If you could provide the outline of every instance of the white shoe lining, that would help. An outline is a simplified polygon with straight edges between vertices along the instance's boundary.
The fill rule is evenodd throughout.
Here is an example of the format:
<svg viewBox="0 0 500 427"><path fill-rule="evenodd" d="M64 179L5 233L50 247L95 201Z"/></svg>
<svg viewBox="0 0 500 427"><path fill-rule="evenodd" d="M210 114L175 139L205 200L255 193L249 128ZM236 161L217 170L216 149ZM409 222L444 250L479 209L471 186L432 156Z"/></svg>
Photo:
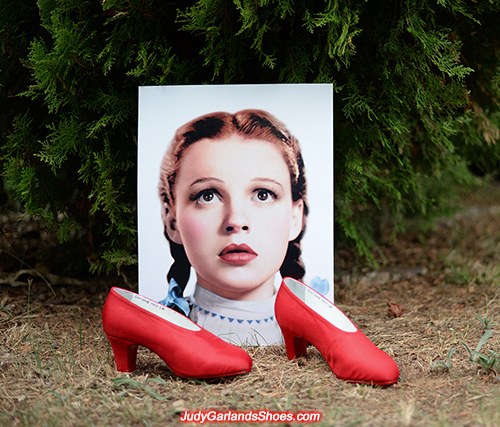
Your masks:
<svg viewBox="0 0 500 427"><path fill-rule="evenodd" d="M115 289L117 293L130 301L140 307L163 319L180 327L186 329L193 331L198 331L202 329L188 318L177 312L169 308L150 299L132 292L127 291L123 289Z"/></svg>
<svg viewBox="0 0 500 427"><path fill-rule="evenodd" d="M346 332L356 332L357 328L347 316L333 304L321 295L297 280L290 278L286 278L283 283L300 299L309 307L314 311L320 315L326 320L339 329Z"/></svg>

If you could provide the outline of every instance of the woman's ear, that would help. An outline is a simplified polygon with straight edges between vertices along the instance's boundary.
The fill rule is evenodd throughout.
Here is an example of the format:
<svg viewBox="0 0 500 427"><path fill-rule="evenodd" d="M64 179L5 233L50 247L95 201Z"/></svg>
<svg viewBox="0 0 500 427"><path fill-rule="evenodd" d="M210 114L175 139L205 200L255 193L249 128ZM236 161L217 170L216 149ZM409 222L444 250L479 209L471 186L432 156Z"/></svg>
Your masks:
<svg viewBox="0 0 500 427"><path fill-rule="evenodd" d="M292 211L292 223L289 236L289 241L293 241L298 237L301 232L303 228L303 216L304 204L302 198L293 204Z"/></svg>
<svg viewBox="0 0 500 427"><path fill-rule="evenodd" d="M164 227L165 233L167 233L170 240L177 244L182 245L182 240L179 231L176 226L176 221L174 209L170 208L165 202L163 207L164 209L162 217L163 217Z"/></svg>

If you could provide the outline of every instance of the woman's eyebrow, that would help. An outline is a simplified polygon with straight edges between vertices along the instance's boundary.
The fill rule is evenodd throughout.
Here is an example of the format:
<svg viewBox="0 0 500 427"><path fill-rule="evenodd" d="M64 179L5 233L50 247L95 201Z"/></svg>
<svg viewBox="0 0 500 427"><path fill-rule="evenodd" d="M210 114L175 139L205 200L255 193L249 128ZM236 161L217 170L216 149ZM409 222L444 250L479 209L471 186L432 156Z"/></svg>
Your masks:
<svg viewBox="0 0 500 427"><path fill-rule="evenodd" d="M261 182L272 183L281 187L282 189L283 187L283 185L278 181L271 178L261 177L256 177L258 178L254 178L250 181L255 182Z"/></svg>
<svg viewBox="0 0 500 427"><path fill-rule="evenodd" d="M200 178L191 183L190 186L191 187L197 184L206 182L211 181L216 181L221 183L225 182L224 181L218 178L212 177L203 177L205 178Z"/></svg>

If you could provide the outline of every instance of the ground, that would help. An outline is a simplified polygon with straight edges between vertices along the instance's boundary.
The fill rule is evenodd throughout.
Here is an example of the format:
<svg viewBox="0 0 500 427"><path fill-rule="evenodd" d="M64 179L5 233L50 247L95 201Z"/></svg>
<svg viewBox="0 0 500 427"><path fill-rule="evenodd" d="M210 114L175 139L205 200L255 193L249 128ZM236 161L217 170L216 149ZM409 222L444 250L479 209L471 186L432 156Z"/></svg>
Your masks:
<svg viewBox="0 0 500 427"><path fill-rule="evenodd" d="M51 274L42 260L54 256L50 234L41 230L34 219L3 214L0 232L0 413L0 425L19 426L47 425L158 426L181 424L179 418L184 410L255 411L319 411L323 415L319 426L500 426L500 220L500 186L496 184L480 190L463 200L453 216L441 219L426 231L416 225L407 233L383 244L378 255L379 268L359 263L349 250L336 250L335 302L372 341L393 357L401 371L400 381L391 387L376 387L346 383L335 377L319 352L310 346L306 357L289 362L284 347L246 348L254 362L251 373L237 377L204 381L179 379L153 352L140 348L137 370L127 375L116 371L112 353L102 328L101 309L112 285L137 290L137 280L133 271L82 280ZM259 425L288 425L283 423L260 423Z"/></svg>

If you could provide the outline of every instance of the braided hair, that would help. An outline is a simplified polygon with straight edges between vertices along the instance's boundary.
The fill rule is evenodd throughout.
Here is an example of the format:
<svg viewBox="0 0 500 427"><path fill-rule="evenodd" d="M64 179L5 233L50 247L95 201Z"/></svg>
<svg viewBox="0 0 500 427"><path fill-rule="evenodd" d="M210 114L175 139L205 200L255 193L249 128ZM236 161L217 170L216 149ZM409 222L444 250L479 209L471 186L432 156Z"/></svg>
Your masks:
<svg viewBox="0 0 500 427"><path fill-rule="evenodd" d="M224 112L218 112L205 115L188 122L177 130L172 141L163 158L160 169L159 195L163 205L162 216L164 227L164 234L170 245L170 251L174 261L167 275L168 282L174 278L183 292L189 280L191 264L182 245L176 243L170 239L168 232L169 227L173 228L173 224L168 224L168 213L175 205L174 187L184 151L191 145L203 139L218 139L233 135L249 139L258 139L272 143L281 152L290 172L292 195L293 202L303 200L303 209L302 230L294 240L289 242L285 258L280 269L281 277L291 277L301 281L305 273L305 269L301 256L301 240L305 231L308 209L307 205L305 169L298 141L288 131L283 123L266 111L253 109L248 109L232 114Z"/></svg>

